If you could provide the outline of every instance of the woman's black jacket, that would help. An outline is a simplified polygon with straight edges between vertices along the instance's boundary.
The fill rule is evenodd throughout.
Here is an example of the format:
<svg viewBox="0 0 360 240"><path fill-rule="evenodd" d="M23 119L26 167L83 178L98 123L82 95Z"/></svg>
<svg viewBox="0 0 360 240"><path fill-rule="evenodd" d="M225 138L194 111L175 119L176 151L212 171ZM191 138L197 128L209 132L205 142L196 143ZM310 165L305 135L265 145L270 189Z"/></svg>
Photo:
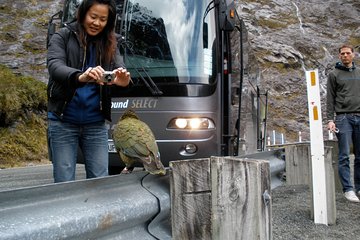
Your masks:
<svg viewBox="0 0 360 240"><path fill-rule="evenodd" d="M47 63L49 74L49 79L47 92L48 98L48 111L54 113L61 118L66 106L71 100L75 93L77 88L83 86L87 83L82 83L78 81L78 75L85 71L84 66L86 57L85 54L86 51L78 39L77 30L77 23L75 22L66 26L53 35L48 46ZM110 86L103 85L100 86L101 96L100 108L105 119L111 121L111 99ZM115 60L110 64L101 66L107 71L110 71L124 66L117 48Z"/></svg>

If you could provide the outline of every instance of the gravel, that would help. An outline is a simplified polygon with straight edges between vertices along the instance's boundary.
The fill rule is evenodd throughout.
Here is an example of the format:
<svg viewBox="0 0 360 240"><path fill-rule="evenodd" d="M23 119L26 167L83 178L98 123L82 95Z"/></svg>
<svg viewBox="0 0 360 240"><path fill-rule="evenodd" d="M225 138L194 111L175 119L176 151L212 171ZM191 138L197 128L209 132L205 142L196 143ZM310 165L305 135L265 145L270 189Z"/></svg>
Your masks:
<svg viewBox="0 0 360 240"><path fill-rule="evenodd" d="M313 219L311 219L311 197L309 187L305 185L296 185L292 186L281 186L272 190L272 232L274 240L285 239L283 240L303 239L326 240L353 240L360 239L360 203L353 203L346 200L342 193L338 192L336 194L336 224L327 226L323 224L315 224Z"/></svg>

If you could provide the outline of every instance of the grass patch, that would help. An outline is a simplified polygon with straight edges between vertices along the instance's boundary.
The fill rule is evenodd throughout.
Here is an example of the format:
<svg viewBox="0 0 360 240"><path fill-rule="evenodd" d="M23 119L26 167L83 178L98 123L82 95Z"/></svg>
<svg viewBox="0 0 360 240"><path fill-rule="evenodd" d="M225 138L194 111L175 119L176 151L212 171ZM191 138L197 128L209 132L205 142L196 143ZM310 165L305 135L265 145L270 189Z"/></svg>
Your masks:
<svg viewBox="0 0 360 240"><path fill-rule="evenodd" d="M360 46L360 38L359 37L355 37L351 36L349 39L349 44L353 45L354 47L359 46Z"/></svg>
<svg viewBox="0 0 360 240"><path fill-rule="evenodd" d="M18 122L12 128L0 128L0 168L20 167L35 163L35 164L44 162L48 159L46 131L46 120L44 117L31 113L28 118Z"/></svg>
<svg viewBox="0 0 360 240"><path fill-rule="evenodd" d="M287 27L287 23L285 22L280 21L276 20L263 18L259 18L258 23L259 26L266 27L270 29L282 29Z"/></svg>
<svg viewBox="0 0 360 240"><path fill-rule="evenodd" d="M11 72L8 68L0 65L0 127L6 127L11 125L19 119L19 117L24 116L27 112L32 111L39 112L46 111L47 100L46 89L46 84L29 77L17 76Z"/></svg>
<svg viewBox="0 0 360 240"><path fill-rule="evenodd" d="M29 77L18 76L12 73L8 68L0 65L0 154L0 168L23 166L31 162L40 162L47 158L46 122L46 107L47 103L46 88L46 84Z"/></svg>

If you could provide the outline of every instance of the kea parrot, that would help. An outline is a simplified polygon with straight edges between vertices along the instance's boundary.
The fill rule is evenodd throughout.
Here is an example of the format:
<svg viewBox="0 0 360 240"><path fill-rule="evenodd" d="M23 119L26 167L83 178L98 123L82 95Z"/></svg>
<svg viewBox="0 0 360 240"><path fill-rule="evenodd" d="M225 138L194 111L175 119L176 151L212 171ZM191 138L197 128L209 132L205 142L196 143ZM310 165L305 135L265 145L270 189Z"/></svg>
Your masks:
<svg viewBox="0 0 360 240"><path fill-rule="evenodd" d="M112 134L115 147L126 167L125 167L121 173L131 173L134 167L135 162L139 162L143 164L145 170L154 175L165 175L166 171L160 159L160 155L156 141L153 133L149 126L138 118L137 114L131 109L127 109L115 126Z"/></svg>

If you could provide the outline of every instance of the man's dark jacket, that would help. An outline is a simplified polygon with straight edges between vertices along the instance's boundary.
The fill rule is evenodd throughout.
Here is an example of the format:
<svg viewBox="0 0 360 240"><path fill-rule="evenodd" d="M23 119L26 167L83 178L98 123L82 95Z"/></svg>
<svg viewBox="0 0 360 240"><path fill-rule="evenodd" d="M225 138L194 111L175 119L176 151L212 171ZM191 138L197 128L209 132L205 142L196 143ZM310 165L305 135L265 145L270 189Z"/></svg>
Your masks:
<svg viewBox="0 0 360 240"><path fill-rule="evenodd" d="M336 65L334 70L330 72L328 76L327 87L327 121L334 120L335 112L337 115L347 113L360 113L360 69L356 67L354 62L352 68L347 68L339 62Z"/></svg>

